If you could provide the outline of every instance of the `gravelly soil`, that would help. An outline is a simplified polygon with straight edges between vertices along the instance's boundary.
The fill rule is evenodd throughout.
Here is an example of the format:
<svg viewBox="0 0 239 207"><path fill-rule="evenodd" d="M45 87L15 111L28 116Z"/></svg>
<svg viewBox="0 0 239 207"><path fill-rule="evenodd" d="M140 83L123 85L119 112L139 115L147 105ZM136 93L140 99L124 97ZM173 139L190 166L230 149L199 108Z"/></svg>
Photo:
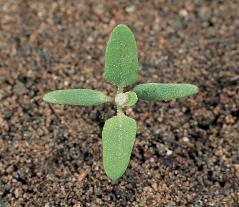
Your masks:
<svg viewBox="0 0 239 207"><path fill-rule="evenodd" d="M239 2L235 0L216 1L184 1L162 0L140 1L95 1L91 0L71 1L55 1L1 0L0 5L0 189L0 206L33 207L82 206L127 206L150 207L196 206L234 207L239 206L239 14ZM131 27L136 36L140 59L140 82L189 82L199 86L201 92L194 97L166 103L158 102L139 102L135 108L127 110L127 114L135 118L138 125L137 138L129 168L126 173L118 182L111 183L102 169L101 130L106 119L114 115L115 109L113 104L91 107L49 106L42 101L42 95L49 90L67 88L96 88L112 95L117 91L102 79L104 50L108 36L114 26L119 23L125 23Z"/></svg>

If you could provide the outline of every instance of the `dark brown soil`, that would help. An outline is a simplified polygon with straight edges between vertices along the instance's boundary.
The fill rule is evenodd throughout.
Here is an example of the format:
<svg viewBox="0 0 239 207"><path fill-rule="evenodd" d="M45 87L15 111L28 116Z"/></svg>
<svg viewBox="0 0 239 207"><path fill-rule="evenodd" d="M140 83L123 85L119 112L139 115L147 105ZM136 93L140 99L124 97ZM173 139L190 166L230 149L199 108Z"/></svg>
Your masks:
<svg viewBox="0 0 239 207"><path fill-rule="evenodd" d="M201 0L175 1L171 0L99 1L88 0L70 1L1 0L0 6L0 206L23 207L43 207L74 206L105 207L124 206L151 207L196 206L234 207L239 206L239 14L239 4L238 0L212 1ZM189 82L199 86L201 92L194 97L166 103L158 102L139 102L135 108L127 110L127 114L135 118L138 124L137 138L129 168L126 173L119 181L112 183L106 176L102 168L101 131L106 119L113 116L115 112L113 104L91 107L50 106L42 101L43 94L49 90L68 88L96 88L113 95L116 89L102 79L104 50L108 36L114 26L119 23L126 23L134 31L139 50L140 62L140 82Z"/></svg>

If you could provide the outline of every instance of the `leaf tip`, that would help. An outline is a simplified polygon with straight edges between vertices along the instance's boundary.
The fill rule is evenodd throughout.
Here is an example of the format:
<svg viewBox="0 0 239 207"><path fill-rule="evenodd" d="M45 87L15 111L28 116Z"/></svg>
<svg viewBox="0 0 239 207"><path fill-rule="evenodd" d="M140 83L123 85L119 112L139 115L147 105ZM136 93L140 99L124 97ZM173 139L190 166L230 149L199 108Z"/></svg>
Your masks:
<svg viewBox="0 0 239 207"><path fill-rule="evenodd" d="M192 95L196 94L200 91L199 90L198 86L190 84L191 88Z"/></svg>
<svg viewBox="0 0 239 207"><path fill-rule="evenodd" d="M43 101L48 102L46 103L51 103L55 101L51 94L53 92L50 92L46 93L43 97Z"/></svg>
<svg viewBox="0 0 239 207"><path fill-rule="evenodd" d="M130 29L126 24L121 24L123 23L116 25L114 29L119 29L123 28L131 30Z"/></svg>
<svg viewBox="0 0 239 207"><path fill-rule="evenodd" d="M109 176L110 180L115 181L119 179L121 176L122 178L123 173L121 174L114 174L110 172L107 172L106 170L106 174L108 178Z"/></svg>

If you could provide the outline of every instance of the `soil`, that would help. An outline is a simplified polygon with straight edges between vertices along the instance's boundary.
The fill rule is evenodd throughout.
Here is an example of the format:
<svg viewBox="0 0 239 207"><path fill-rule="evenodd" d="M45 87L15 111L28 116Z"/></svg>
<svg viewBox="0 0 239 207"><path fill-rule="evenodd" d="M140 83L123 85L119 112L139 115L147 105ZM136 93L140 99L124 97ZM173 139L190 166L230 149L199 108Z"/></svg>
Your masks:
<svg viewBox="0 0 239 207"><path fill-rule="evenodd" d="M196 0L179 1L167 0L104 1L82 0L77 1L51 0L36 1L20 0L1 0L0 6L0 206L23 207L94 206L111 207L118 206L153 207L194 206L239 207L239 14L239 2L235 0L216 1ZM42 97L46 91L67 88L88 88L101 90L113 95L117 89L104 81L102 76L104 65L104 49L111 30L117 23L124 23L130 26L135 35L139 51L140 75L138 83L149 82L186 82L198 85L201 90L196 96L169 102L138 102L136 107L126 110L127 114L137 120L138 128L136 141L129 167L124 176L116 182L111 182L105 175L102 165L102 152L101 131L105 121L115 114L115 106L111 103L93 107L78 107L50 105L43 102Z"/></svg>

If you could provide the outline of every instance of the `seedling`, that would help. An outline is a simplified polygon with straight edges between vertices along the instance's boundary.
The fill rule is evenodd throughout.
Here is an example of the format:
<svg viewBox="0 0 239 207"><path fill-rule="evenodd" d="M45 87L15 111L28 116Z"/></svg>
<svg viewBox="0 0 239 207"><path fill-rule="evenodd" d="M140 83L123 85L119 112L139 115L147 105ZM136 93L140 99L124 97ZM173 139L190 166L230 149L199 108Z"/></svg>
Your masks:
<svg viewBox="0 0 239 207"><path fill-rule="evenodd" d="M114 85L118 87L117 93L114 99L97 90L85 89L80 89L58 90L47 93L44 97L44 101L51 103L87 106L91 106L114 101L117 107L117 115L107 120L104 125L102 134L103 142L103 164L105 172L110 179L115 180L121 177L127 169L135 140L136 136L136 121L124 114L123 109L125 107L134 106L138 100L158 100L163 101L170 100L192 95L198 92L197 86L189 84L178 84L156 83L146 83L137 85L132 91L124 92L124 87L135 83L138 78L138 62L136 42L133 34L129 28L125 25L120 24L113 29L106 47L105 58L104 79Z"/></svg>

